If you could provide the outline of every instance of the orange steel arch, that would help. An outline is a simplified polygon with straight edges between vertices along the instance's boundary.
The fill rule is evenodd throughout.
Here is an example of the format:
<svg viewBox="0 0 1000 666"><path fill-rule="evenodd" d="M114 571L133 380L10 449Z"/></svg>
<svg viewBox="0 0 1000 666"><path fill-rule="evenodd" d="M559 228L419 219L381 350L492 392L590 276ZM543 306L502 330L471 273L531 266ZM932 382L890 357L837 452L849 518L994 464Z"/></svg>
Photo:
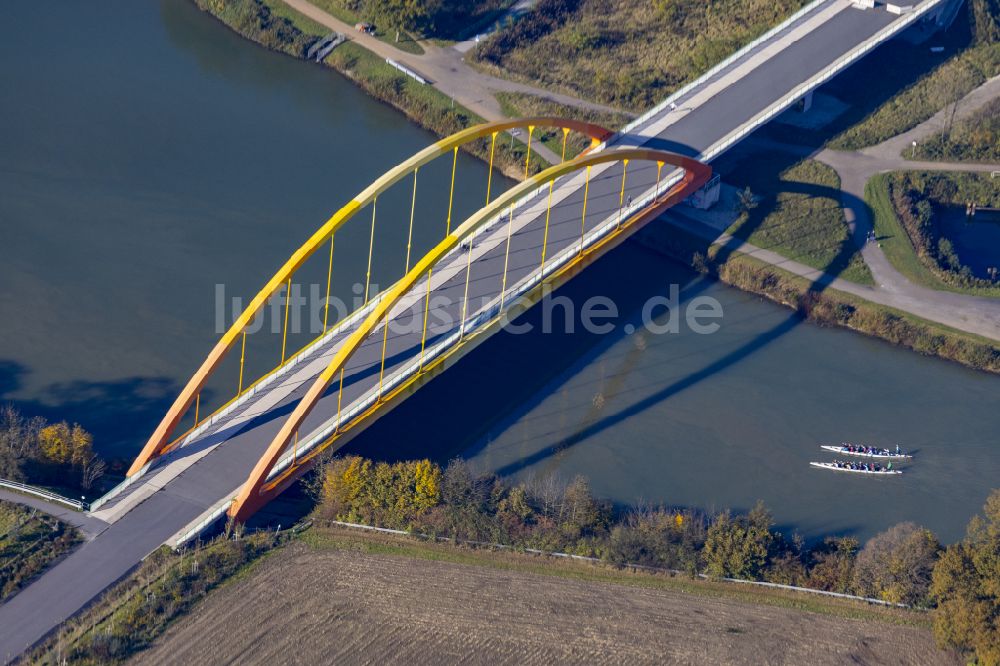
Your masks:
<svg viewBox="0 0 1000 666"><path fill-rule="evenodd" d="M207 380L219 365L229 350L259 311L309 257L313 255L338 229L380 194L417 168L469 142L486 137L495 137L498 133L515 128L557 127L567 131L575 131L591 137L591 148L612 136L614 131L592 123L553 117L531 117L476 125L445 138L417 153L384 174L338 211L297 250L254 297L233 324L220 339L185 386L165 415L128 471L127 476L135 475L170 445L170 438Z"/></svg>
<svg viewBox="0 0 1000 666"><path fill-rule="evenodd" d="M655 201L652 206L665 207L688 196L704 184L711 175L711 168L691 158L662 151L638 148L608 151L584 156L550 168L526 180L509 190L466 220L420 260L406 275L393 285L353 333L345 339L327 367L316 379L288 417L235 499L228 514L237 521L244 521L271 498L272 493L280 492L287 477L294 475L297 470L293 464L269 484L268 477L290 444L294 435L331 383L359 347L388 315L394 305L401 299L444 257L464 239L508 206L535 189L561 176L598 164L622 161L653 161L683 168L686 174L667 196Z"/></svg>

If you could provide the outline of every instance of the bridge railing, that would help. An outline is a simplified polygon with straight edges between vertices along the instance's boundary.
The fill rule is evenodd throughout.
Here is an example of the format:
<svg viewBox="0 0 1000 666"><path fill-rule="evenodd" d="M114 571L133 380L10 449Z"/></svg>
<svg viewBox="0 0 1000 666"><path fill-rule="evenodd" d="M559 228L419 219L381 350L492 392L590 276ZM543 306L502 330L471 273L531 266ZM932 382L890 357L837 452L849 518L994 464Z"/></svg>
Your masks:
<svg viewBox="0 0 1000 666"><path fill-rule="evenodd" d="M504 305L511 306L543 282L563 269L579 256L580 244L572 244L558 253L539 270L534 271L502 294L498 294L478 312L470 314L464 321L459 322L457 330L428 348L423 357L397 370L380 387L374 387L358 398L351 407L329 421L307 439L300 440L294 452L289 450L276 464L268 476L268 481L275 479L294 462L325 443L346 425L374 406L386 395L418 374L429 365L452 349L460 340L489 326L500 316ZM649 189L644 195L622 209L621 219L628 220L648 207L683 180L683 170L679 169L669 174L660 184ZM588 250L604 240L620 226L617 210L583 237L583 249ZM547 185L542 185L518 201L517 207L525 206L548 191ZM473 235L485 234L504 214L495 217Z"/></svg>
<svg viewBox="0 0 1000 666"><path fill-rule="evenodd" d="M742 125L701 154L698 159L708 162L717 157L723 152L773 118L788 109L797 101L829 80L888 39L909 26L944 0L926 0L917 9L882 29L860 45L835 61L821 72L796 88L778 102Z"/></svg>
<svg viewBox="0 0 1000 666"><path fill-rule="evenodd" d="M294 358L286 356L288 301L295 275L318 250L328 244L330 248L327 275L327 297L330 295L335 233L367 206L372 212L368 267L365 283L365 300L370 305L368 289L372 265L372 247L375 237L375 207L379 195L411 175L413 179L409 235L407 242L407 264L412 236L417 188L417 173L421 167L445 155L452 155L452 176L448 199L447 225L451 223L452 208L458 152L462 146L484 139L488 141L490 167L494 162L497 134L512 128L523 127L529 130L528 149L525 159L525 176L529 172L531 156L530 146L533 130L551 127L563 129L563 152L569 132L574 131L590 137L593 145L612 135L610 130L588 122L556 117L540 116L478 125L464 129L431 145L388 171L331 216L285 263L254 297L214 346L205 360L184 387L151 436L128 472L129 477L138 475L149 469L147 463L190 440L189 434L198 430L203 422L198 418L202 389L233 347L240 346L239 377L236 394L231 401L216 409L212 416L244 397L256 383L249 385L244 384L244 364L248 330L254 318L275 294L286 294L285 324L281 337L281 362L264 377L286 369ZM174 438L174 432L193 407L195 423L188 432ZM487 200L492 182L492 167L487 180ZM326 333L326 311L322 324Z"/></svg>
<svg viewBox="0 0 1000 666"><path fill-rule="evenodd" d="M313 433L307 442L300 441L298 431L338 374L343 379L345 366L355 353L391 316L394 308L405 303L421 282L431 276L438 265L466 242L478 230L495 223L497 215L509 211L512 204L536 197L559 178L585 172L589 183L592 168L624 162L649 161L657 163L657 183L663 188L660 172L665 165L682 168L684 174L678 186L659 202L659 207L676 203L702 185L711 176L711 169L693 159L672 153L641 148L597 152L550 168L509 190L467 219L415 264L405 276L394 284L387 296L341 345L327 366L316 378L287 417L241 491L229 514L238 520L244 520L271 497L280 492L309 466L317 453L333 444L337 436L336 425L332 424L333 430L325 440ZM617 211L588 232L581 231L581 242L570 245L566 263L576 259L574 266L591 255L584 250L613 229L623 230L632 226L634 219L625 219ZM371 401L387 400L386 385L380 372L376 396L366 391L365 398L347 406L352 417L356 418ZM506 285L507 263L504 267L504 285L494 299L500 298L499 304L489 309L485 317L497 321L510 292ZM406 369L420 373L420 358L414 358ZM551 196L538 214L545 210L546 229L552 201ZM507 220L508 253L513 221L512 217ZM624 197L626 173L623 169L621 193ZM645 195L638 204L649 201L652 195ZM463 311L462 321L468 331L467 317ZM460 325L456 332L460 340L464 331ZM532 280L522 278L521 289ZM428 283L424 300L429 299L430 287ZM383 334L383 370L386 345ZM284 470L275 473L275 466L284 465ZM473 257L470 245L468 262ZM395 381L404 381L401 373ZM344 424L346 419L342 416L338 423ZM419 347L425 351L423 338ZM582 205L586 211L586 194ZM529 211L528 215L534 220L535 214ZM421 354L426 364L426 353Z"/></svg>

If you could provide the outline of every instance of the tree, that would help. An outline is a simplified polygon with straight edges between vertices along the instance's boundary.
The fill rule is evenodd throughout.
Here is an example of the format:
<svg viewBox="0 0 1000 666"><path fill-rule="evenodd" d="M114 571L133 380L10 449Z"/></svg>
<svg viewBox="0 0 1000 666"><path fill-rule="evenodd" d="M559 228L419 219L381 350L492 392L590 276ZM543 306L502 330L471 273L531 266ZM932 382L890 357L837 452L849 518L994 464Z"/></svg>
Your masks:
<svg viewBox="0 0 1000 666"><path fill-rule="evenodd" d="M601 507L593 498L588 481L583 476L576 476L566 488L563 495L561 523L565 531L572 536L578 536L583 533L590 531L598 527L602 519Z"/></svg>
<svg viewBox="0 0 1000 666"><path fill-rule="evenodd" d="M904 522L878 534L867 542L857 557L854 575L854 587L859 594L884 600L889 602L923 606L929 604L929 590L932 572L940 546L932 532L911 522Z"/></svg>
<svg viewBox="0 0 1000 666"><path fill-rule="evenodd" d="M24 466L26 461L39 455L38 444L38 434L45 422L40 418L26 419L13 405L7 404L0 408L0 477L15 481L26 481Z"/></svg>
<svg viewBox="0 0 1000 666"><path fill-rule="evenodd" d="M708 530L704 551L707 575L718 577L733 577L753 580L758 579L767 562L769 553L774 541L774 536L769 529L772 523L771 515L759 501L752 511L746 516L732 517L728 511L718 515Z"/></svg>
<svg viewBox="0 0 1000 666"><path fill-rule="evenodd" d="M324 465L324 479L321 492L325 513L335 518L351 521L362 521L390 527L409 528L419 516L439 503L441 498L441 468L427 460L391 463L381 462L376 464L356 456L332 460Z"/></svg>
<svg viewBox="0 0 1000 666"><path fill-rule="evenodd" d="M841 593L850 593L854 577L854 566L859 544L857 539L850 537L827 537L821 546L813 549L811 556L813 563L809 571L808 586L817 589Z"/></svg>
<svg viewBox="0 0 1000 666"><path fill-rule="evenodd" d="M937 604L934 614L934 634L941 647L956 647L974 654L979 666L1000 666L1000 490L994 490L986 501L983 517L976 516L970 521L965 539L947 548L934 567L930 592Z"/></svg>
<svg viewBox="0 0 1000 666"><path fill-rule="evenodd" d="M746 186L745 188L737 193L737 200L736 202L737 212L742 214L750 211L758 207L759 202L749 186Z"/></svg>

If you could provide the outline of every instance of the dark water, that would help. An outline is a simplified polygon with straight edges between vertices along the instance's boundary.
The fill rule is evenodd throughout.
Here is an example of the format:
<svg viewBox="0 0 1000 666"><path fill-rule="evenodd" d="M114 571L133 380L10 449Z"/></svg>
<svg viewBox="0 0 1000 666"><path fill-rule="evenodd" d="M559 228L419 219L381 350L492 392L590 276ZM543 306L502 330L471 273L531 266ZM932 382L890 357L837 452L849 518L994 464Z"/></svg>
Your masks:
<svg viewBox="0 0 1000 666"><path fill-rule="evenodd" d="M952 242L954 250L963 265L968 267L974 276L985 279L990 279L989 268L1000 268L1000 214L993 212L981 212L974 217L975 222L969 222L965 214L965 206L951 206L943 209L940 214L941 235Z"/></svg>
<svg viewBox="0 0 1000 666"><path fill-rule="evenodd" d="M116 0L97 3L64 2L22 3L8 8L8 33L0 43L0 315L0 400L17 400L28 412L79 421L93 431L104 453L131 456L216 340L216 284L232 296L251 297L286 259L329 216L385 170L436 140L331 71L266 51L243 40L186 1ZM388 284L402 274L411 190L408 182L380 201L372 282ZM443 235L450 160L420 170L414 254ZM368 220L360 218L338 235L333 290L345 298L367 262ZM481 206L488 170L479 162L461 154L456 188L455 217ZM248 346L248 376L268 370L280 360L280 336L260 336ZM210 388L206 408L235 392L237 377L230 367ZM320 250L315 263L295 281L326 286L326 253ZM309 339L303 334L289 341L289 350Z"/></svg>
<svg viewBox="0 0 1000 666"><path fill-rule="evenodd" d="M125 456L134 453L216 339L216 283L230 295L249 296L326 217L390 166L434 140L394 112L369 100L337 74L251 46L184 2L119 1L22 3L8 7L9 30L0 47L0 399L17 401L25 411L78 421L95 432L102 452ZM704 279L629 242L587 271L563 292L579 303L593 295L610 296L622 313L612 334L498 335L355 441L354 449L373 455L449 457L458 454L512 477L585 474L598 494L625 503L641 500L707 508L745 508L761 497L772 507L780 524L814 536L837 531L865 536L905 518L921 522L954 540L1000 477L1000 380L889 347L864 337L802 323L789 312ZM683 299L711 295L725 308L721 328L715 335L624 333L650 296L665 294L670 283L681 285ZM808 469L819 444L846 438L917 449L918 459L900 479L865 479ZM410 189L380 201L374 279L386 284L401 273ZM420 170L420 205L413 252L440 236L444 220L441 195L450 164ZM368 226L360 221L339 235L334 292L345 296L365 267ZM482 199L487 169L462 156L455 215L471 211ZM267 370L279 360L273 336L256 336L247 362L252 371ZM213 388L217 401L229 396L234 377L221 374ZM325 259L302 274L302 282L325 282Z"/></svg>

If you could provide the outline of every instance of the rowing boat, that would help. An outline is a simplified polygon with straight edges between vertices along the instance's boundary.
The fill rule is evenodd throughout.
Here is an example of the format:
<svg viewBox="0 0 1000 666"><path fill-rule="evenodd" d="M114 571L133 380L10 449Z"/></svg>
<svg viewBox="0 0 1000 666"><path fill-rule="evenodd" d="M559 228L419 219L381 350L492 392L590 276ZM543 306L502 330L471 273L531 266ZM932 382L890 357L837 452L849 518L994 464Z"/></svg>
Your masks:
<svg viewBox="0 0 1000 666"><path fill-rule="evenodd" d="M810 462L811 466L837 471L875 475L898 475L903 473L899 470L890 470L883 468L876 471L861 469L853 469L849 467L840 467L833 463L819 462Z"/></svg>
<svg viewBox="0 0 1000 666"><path fill-rule="evenodd" d="M860 457L888 459L905 459L912 458L912 455L901 453L896 453L882 449L881 452L869 453L856 450L852 451L845 446L821 445L820 448L825 450L834 452L840 454Z"/></svg>

